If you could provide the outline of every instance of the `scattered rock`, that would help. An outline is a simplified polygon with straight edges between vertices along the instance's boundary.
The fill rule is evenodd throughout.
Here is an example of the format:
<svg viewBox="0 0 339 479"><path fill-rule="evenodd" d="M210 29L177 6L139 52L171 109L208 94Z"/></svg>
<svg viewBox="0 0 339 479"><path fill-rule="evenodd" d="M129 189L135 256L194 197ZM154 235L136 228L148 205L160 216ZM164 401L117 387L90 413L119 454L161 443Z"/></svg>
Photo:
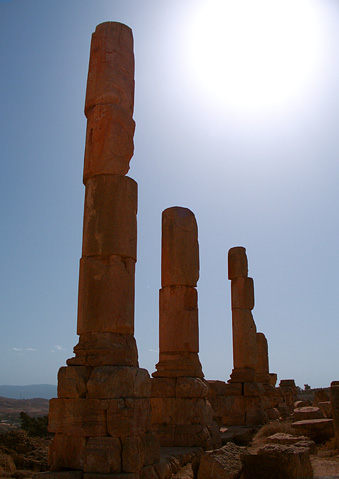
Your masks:
<svg viewBox="0 0 339 479"><path fill-rule="evenodd" d="M248 452L244 448L237 446L234 443L230 442L221 448L211 451L207 451L201 458L198 474L198 479L238 479L240 476L242 468L242 463L240 459L241 455L245 456Z"/></svg>
<svg viewBox="0 0 339 479"><path fill-rule="evenodd" d="M291 424L292 428L298 433L306 436L313 440L317 443L323 442L334 436L333 419L310 419L308 420L303 420L295 422Z"/></svg>

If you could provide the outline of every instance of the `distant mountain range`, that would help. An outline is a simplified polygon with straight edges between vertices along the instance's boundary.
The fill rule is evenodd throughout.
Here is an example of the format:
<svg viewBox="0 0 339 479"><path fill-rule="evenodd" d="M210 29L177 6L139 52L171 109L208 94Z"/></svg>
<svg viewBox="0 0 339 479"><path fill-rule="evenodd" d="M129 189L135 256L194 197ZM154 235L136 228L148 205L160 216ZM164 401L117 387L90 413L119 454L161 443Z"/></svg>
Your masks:
<svg viewBox="0 0 339 479"><path fill-rule="evenodd" d="M39 398L50 399L57 396L57 386L48 384L39 384L37 385L14 386L10 385L0 385L0 395L1 397L17 399L28 399Z"/></svg>

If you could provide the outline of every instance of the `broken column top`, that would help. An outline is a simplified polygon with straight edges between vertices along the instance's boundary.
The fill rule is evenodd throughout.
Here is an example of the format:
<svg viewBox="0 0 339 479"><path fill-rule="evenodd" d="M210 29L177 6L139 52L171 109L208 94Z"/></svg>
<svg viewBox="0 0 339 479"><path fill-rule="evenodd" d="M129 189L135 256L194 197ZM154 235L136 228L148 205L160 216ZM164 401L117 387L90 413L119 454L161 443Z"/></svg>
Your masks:
<svg viewBox="0 0 339 479"><path fill-rule="evenodd" d="M132 30L127 26L121 23L115 22L105 22L97 26L95 31L92 36L88 76L85 106L85 115L87 116L89 110L99 104L111 104L116 105L133 113L134 101L134 65L133 42Z"/></svg>
<svg viewBox="0 0 339 479"><path fill-rule="evenodd" d="M239 247L234 247L229 250L228 255L228 279L232 280L239 277L248 277L248 262L246 253L246 249L243 247L237 246Z"/></svg>
<svg viewBox="0 0 339 479"><path fill-rule="evenodd" d="M172 207L163 211L162 218L162 250L161 273L161 281L162 287L183 285L195 287L199 278L199 257L198 232L196 220L194 215L189 209L181 207Z"/></svg>

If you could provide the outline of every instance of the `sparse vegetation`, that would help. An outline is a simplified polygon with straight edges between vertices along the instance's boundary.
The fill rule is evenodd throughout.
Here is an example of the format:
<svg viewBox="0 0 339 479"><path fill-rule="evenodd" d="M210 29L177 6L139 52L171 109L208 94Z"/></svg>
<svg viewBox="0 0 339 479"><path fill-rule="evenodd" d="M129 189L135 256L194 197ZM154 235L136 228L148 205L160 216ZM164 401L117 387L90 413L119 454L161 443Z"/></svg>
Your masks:
<svg viewBox="0 0 339 479"><path fill-rule="evenodd" d="M48 433L48 416L36 417L30 417L26 412L21 412L20 415L21 425L21 429L25 430L29 434L27 435L31 436L45 437L51 434Z"/></svg>
<svg viewBox="0 0 339 479"><path fill-rule="evenodd" d="M253 441L264 439L262 438L268 437L277 433L282 433L295 435L295 431L292 428L290 423L288 422L271 422L271 423L264 425L258 432L254 437Z"/></svg>

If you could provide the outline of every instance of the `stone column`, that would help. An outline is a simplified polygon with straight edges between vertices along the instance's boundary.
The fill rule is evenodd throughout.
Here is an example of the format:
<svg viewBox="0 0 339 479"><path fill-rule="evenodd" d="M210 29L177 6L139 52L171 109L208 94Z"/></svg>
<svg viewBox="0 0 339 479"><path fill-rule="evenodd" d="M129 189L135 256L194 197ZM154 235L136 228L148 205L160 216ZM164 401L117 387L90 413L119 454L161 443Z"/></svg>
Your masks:
<svg viewBox="0 0 339 479"><path fill-rule="evenodd" d="M255 382L255 371L257 359L257 349L256 326L251 312L254 307L254 290L253 279L248 277L248 262L245 248L241 247L234 247L229 250L228 257L228 277L231 281L231 297L232 319L233 345L233 369L230 382Z"/></svg>
<svg viewBox="0 0 339 479"><path fill-rule="evenodd" d="M269 367L268 346L267 340L264 334L260 332L256 333L257 345L257 352L256 375L256 381L264 385L269 385L270 383Z"/></svg>
<svg viewBox="0 0 339 479"><path fill-rule="evenodd" d="M199 276L199 257L197 225L193 213L186 208L175 207L164 210L162 217L162 242L161 285L159 300L159 361L153 374L152 385L152 423L159 436L161 446L201 446L207 449L220 442L219 429L212 419L212 410L207 398L209 387L203 376L202 368L198 357L199 343L197 292L196 287Z"/></svg>
<svg viewBox="0 0 339 479"><path fill-rule="evenodd" d="M49 452L49 462L52 470L74 469L83 472L85 477L95 474L108 474L112 477L129 477L129 472L138 479L140 471L159 461L159 443L151 431L151 412L150 405L151 381L147 371L138 367L137 349L134 334L134 284L137 241L137 183L126 175L133 152L134 123L133 118L134 70L133 39L131 29L121 23L107 22L97 26L92 38L85 107L87 127L84 169L85 200L82 257L80 263L77 331L80 336L78 345L74 348L75 356L67 361L67 367L60 368L58 376L58 398L50 401L49 430L55 433Z"/></svg>

